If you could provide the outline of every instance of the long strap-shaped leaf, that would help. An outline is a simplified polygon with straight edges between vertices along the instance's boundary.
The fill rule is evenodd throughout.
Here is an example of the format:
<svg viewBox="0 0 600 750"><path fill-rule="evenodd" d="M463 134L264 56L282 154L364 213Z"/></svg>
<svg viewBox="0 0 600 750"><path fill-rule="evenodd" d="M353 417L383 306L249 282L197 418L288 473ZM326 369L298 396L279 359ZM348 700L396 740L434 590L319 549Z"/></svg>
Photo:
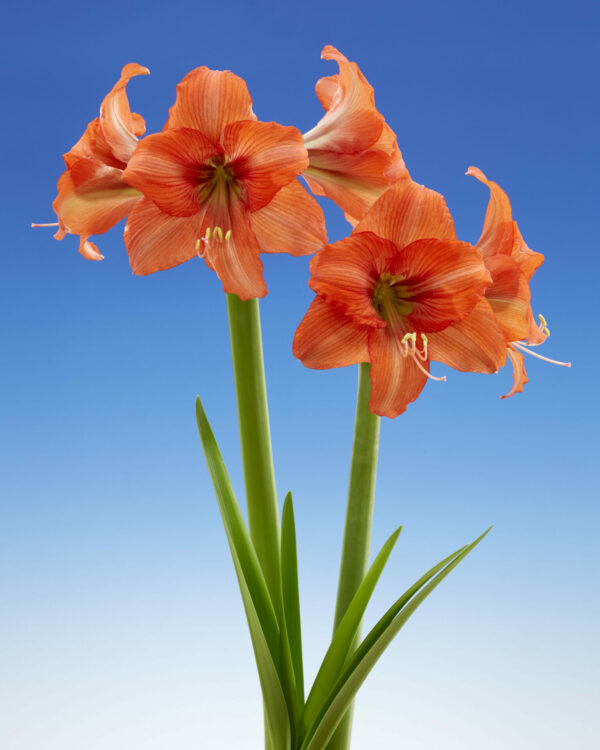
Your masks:
<svg viewBox="0 0 600 750"><path fill-rule="evenodd" d="M352 600L334 635L330 646L324 658L309 695L301 722L301 728L304 732L313 724L331 691L336 684L351 648L368 603L401 531L401 526L387 540L371 565Z"/></svg>
<svg viewBox="0 0 600 750"><path fill-rule="evenodd" d="M291 731L288 710L280 677L280 634L276 616L256 553L254 549L240 508L238 504L222 457L201 403L199 396L196 400L196 415L200 437L219 506L230 548L245 608L265 704L267 711L269 736L272 748L287 750L291 747Z"/></svg>
<svg viewBox="0 0 600 750"><path fill-rule="evenodd" d="M418 607L439 584L472 550L489 533L489 529L472 543L462 548L434 567L420 579L394 604L369 633L357 650L350 658L341 675L315 720L304 736L300 750L323 750L340 722L358 690L382 654L405 623Z"/></svg>

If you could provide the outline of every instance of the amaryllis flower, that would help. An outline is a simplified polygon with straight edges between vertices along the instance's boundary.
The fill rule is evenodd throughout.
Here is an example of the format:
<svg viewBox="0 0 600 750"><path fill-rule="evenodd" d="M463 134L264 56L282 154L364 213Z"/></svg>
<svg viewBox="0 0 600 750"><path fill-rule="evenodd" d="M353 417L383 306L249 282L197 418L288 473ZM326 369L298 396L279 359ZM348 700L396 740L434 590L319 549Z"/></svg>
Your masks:
<svg viewBox="0 0 600 750"><path fill-rule="evenodd" d="M375 106L373 89L363 75L356 63L350 61L333 46L327 45L322 52L322 58L337 61L340 73L320 79L316 86L316 93L326 113L316 126L303 135L309 156L309 165L303 175L314 194L331 198L344 210L351 223L356 223L389 186L403 179L410 179L393 132Z"/></svg>
<svg viewBox="0 0 600 750"><path fill-rule="evenodd" d="M371 412L394 418L418 397L428 378L444 380L429 373L431 358L493 372L506 357L504 340L482 295L491 280L478 251L467 243L457 241L453 223L442 195L409 181L388 189L349 237L326 247L312 260L310 285L317 295L296 333L293 349L296 356L308 367L325 369L363 362L371 362L372 393L370 403ZM474 313L474 318L464 330L449 328L458 325Z"/></svg>
<svg viewBox="0 0 600 750"><path fill-rule="evenodd" d="M138 114L131 112L126 93L126 85L133 76L150 73L148 69L132 62L123 67L121 77L103 101L100 110L100 117L90 122L80 140L63 157L67 168L58 181L58 195L52 206L57 215L59 229L55 235L55 239L63 239L67 233L80 235L80 253L89 260L102 260L102 256L94 243L88 241L89 236L106 232L127 215L141 197L141 193L123 180L123 172L138 143L138 138L145 133L145 120Z"/></svg>
<svg viewBox="0 0 600 750"><path fill-rule="evenodd" d="M258 121L252 110L252 101L244 81L229 71L214 71L202 66L189 73L178 86L176 100L162 133L148 136L138 146L125 171L125 179L145 195L129 216L125 230L125 242L134 274L147 274L166 269L200 255L218 275L226 292L234 293L245 299L265 296L266 290L259 253L287 252L296 255L312 254L327 241L321 208L296 179L309 163L301 133L296 128Z"/></svg>
<svg viewBox="0 0 600 750"><path fill-rule="evenodd" d="M560 362L546 358L528 348L543 343L550 333L543 315L537 324L532 311L529 282L535 272L545 260L543 254L531 250L524 241L516 223L513 219L509 198L499 185L487 179L481 170L471 166L466 173L487 185L491 192L482 233L476 245L492 278L492 284L486 289L485 296L504 335L508 356L513 366L513 387L502 399L523 391L523 386L528 382L523 353L527 353L537 358L559 365L570 366L570 363Z"/></svg>

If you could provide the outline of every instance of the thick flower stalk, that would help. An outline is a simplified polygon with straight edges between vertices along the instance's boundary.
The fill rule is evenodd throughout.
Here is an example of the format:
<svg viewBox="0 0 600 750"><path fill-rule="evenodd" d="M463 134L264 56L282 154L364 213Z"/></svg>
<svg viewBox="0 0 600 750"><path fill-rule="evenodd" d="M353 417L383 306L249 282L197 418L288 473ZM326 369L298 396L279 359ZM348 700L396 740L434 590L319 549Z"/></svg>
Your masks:
<svg viewBox="0 0 600 750"><path fill-rule="evenodd" d="M90 235L103 234L125 217L142 197L138 191L124 180L123 173L145 129L144 119L138 114L131 112L126 92L126 85L132 77L149 73L148 69L135 63L124 65L120 79L102 102L99 117L90 122L81 138L64 156L66 170L58 180L58 195L52 206L58 217L58 230L54 238L61 240L68 234L80 235L79 251L88 260L103 260L102 255L95 244L89 241Z"/></svg>
<svg viewBox="0 0 600 750"><path fill-rule="evenodd" d="M145 196L129 215L125 230L125 242L134 274L147 274L166 269L200 255L217 274L226 292L238 295L243 301L267 294L260 253L288 252L293 255L312 254L327 241L322 210L296 179L308 165L308 156L300 133L296 128L258 121L252 110L252 101L244 80L228 71L215 71L201 66L188 74L178 86L176 99L163 132L146 137L138 146L125 171L124 178Z"/></svg>

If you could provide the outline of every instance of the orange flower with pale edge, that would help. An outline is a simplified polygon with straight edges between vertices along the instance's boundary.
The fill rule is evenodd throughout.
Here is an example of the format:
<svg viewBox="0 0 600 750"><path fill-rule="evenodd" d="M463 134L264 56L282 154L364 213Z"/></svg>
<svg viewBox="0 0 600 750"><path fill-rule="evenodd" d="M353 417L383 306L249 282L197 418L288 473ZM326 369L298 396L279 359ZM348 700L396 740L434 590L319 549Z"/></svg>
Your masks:
<svg viewBox="0 0 600 750"><path fill-rule="evenodd" d="M303 136L309 156L309 165L303 175L314 194L331 198L345 211L349 221L354 224L364 216L370 207L389 186L404 179L410 179L393 132L375 106L374 91L356 64L350 61L333 46L327 45L322 52L322 59L337 61L340 73L320 79L316 86L316 93L326 113L317 125Z"/></svg>
<svg viewBox="0 0 600 750"><path fill-rule="evenodd" d="M58 196L52 204L59 220L55 238L61 240L68 234L80 235L79 251L86 259L95 260L103 259L96 245L88 240L89 236L106 232L127 215L141 197L140 193L123 180L123 172L138 143L138 138L145 133L145 122L141 116L130 111L125 87L133 76L148 74L150 70L135 63L124 65L120 79L102 102L99 117L89 123L82 137L63 157L67 168L58 181Z"/></svg>
<svg viewBox="0 0 600 750"><path fill-rule="evenodd" d="M490 187L490 196L482 233L476 246L483 256L485 265L492 277L492 283L486 290L485 295L504 336L508 355L513 367L513 386L509 393L500 398L506 398L522 391L528 379L524 364L523 352L548 362L570 367L570 363L559 362L542 356L530 350L527 346L536 346L544 342L550 333L544 318L539 315L540 325L535 322L531 306L529 282L535 272L545 260L543 254L531 250L524 241L516 223L513 219L511 206L507 195L496 183L488 180L481 170L471 166L466 173Z"/></svg>
<svg viewBox="0 0 600 750"><path fill-rule="evenodd" d="M287 252L293 255L312 254L326 242L324 218L320 207L296 179L309 162L301 134L296 128L258 121L252 110L252 101L244 81L229 71L216 71L201 67L189 73L178 86L176 100L162 133L151 135L141 141L128 164L124 178L145 195L129 215L124 236L132 268L135 274L147 274L170 268L200 254L219 277L226 292L238 294L242 299L265 296L267 290L263 279L260 252Z"/></svg>
<svg viewBox="0 0 600 750"><path fill-rule="evenodd" d="M318 294L297 330L293 347L294 354L308 367L326 369L364 362L371 362L372 393L370 403L371 411L382 416L395 417L417 398L428 378L443 380L429 374L430 359L437 359L460 369L494 372L507 358L504 338L483 295L491 279L484 266L481 255L473 246L457 240L453 222L442 196L409 180L388 189L349 237L326 247L312 260L310 286Z"/></svg>

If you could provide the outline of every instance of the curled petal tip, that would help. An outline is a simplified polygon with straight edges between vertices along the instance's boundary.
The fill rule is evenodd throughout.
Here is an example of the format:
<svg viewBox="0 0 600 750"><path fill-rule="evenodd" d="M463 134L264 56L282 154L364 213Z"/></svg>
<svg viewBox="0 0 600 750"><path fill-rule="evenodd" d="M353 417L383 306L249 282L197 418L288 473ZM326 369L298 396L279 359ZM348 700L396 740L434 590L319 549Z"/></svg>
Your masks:
<svg viewBox="0 0 600 750"><path fill-rule="evenodd" d="M121 76L124 77L131 77L137 75L149 74L150 72L148 68L144 66L140 65L136 63L129 63L122 67Z"/></svg>

